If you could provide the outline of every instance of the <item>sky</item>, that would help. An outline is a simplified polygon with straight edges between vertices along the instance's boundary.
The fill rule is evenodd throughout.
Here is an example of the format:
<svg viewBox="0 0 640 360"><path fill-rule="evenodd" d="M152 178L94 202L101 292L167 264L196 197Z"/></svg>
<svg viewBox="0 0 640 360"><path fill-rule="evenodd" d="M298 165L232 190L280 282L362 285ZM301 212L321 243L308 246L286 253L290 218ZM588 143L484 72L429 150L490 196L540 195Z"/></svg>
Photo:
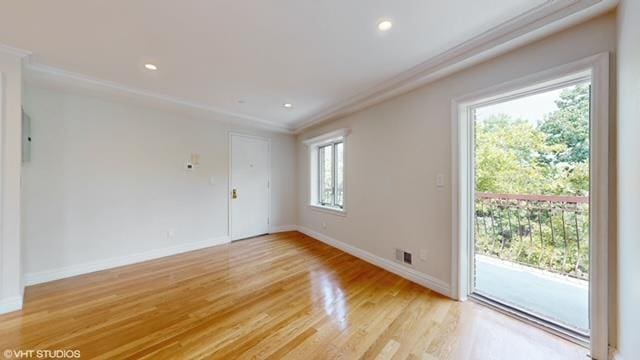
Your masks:
<svg viewBox="0 0 640 360"><path fill-rule="evenodd" d="M505 102L482 107L476 109L477 120L483 121L490 116L496 114L505 113L510 115L514 118L526 119L534 124L543 119L544 115L558 109L554 101L558 99L562 89L558 89Z"/></svg>

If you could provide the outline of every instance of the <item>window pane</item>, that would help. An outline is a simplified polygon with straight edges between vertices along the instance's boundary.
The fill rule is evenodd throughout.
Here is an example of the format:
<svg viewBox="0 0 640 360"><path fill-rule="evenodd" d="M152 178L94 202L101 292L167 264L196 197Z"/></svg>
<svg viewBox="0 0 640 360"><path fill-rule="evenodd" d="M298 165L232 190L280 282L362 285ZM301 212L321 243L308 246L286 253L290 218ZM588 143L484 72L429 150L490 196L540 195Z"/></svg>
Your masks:
<svg viewBox="0 0 640 360"><path fill-rule="evenodd" d="M335 184L336 188L335 199L335 205L343 208L344 202L344 143L337 143L335 146L336 175Z"/></svg>
<svg viewBox="0 0 640 360"><path fill-rule="evenodd" d="M332 205L332 172L333 168L332 145L327 145L329 146L319 147L319 202L323 205Z"/></svg>

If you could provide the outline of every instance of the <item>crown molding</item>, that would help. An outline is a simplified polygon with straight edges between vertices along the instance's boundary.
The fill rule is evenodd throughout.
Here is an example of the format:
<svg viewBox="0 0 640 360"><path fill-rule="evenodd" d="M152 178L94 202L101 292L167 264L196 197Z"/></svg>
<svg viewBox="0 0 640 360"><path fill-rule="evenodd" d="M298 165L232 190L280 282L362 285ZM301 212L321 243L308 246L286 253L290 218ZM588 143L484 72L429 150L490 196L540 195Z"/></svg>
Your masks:
<svg viewBox="0 0 640 360"><path fill-rule="evenodd" d="M297 134L308 128L321 123L346 116L389 99L403 94L429 83L537 40L603 13L615 7L619 0L547 0L546 2L463 43L410 69L382 82L378 85L332 106L295 125L293 131Z"/></svg>
<svg viewBox="0 0 640 360"><path fill-rule="evenodd" d="M28 61L32 53L29 51L18 48L17 48L2 44L0 44L0 53L15 56L23 59L23 61Z"/></svg>
<svg viewBox="0 0 640 360"><path fill-rule="evenodd" d="M221 116L232 123L282 133L292 133L292 129L272 121L237 113L214 107L140 89L130 87L114 82L100 79L68 71L42 64L30 62L24 65L27 72L25 77L29 83L53 83L67 85L76 85L94 90L127 96L134 99L143 99L168 103L183 108Z"/></svg>

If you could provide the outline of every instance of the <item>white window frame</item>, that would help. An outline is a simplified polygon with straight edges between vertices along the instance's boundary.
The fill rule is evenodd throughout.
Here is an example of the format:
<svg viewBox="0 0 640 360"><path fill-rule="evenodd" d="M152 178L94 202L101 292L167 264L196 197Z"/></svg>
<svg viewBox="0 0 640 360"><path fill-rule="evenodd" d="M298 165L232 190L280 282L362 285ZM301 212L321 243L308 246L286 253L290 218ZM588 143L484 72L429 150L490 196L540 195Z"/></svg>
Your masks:
<svg viewBox="0 0 640 360"><path fill-rule="evenodd" d="M311 208L318 211L325 212L342 216L346 216L347 200L347 136L349 133L349 129L339 129L334 131L302 141L309 149L309 201L308 203ZM335 145L339 143L343 144L343 202L342 207L330 205L323 205L320 201L320 185L319 174L320 170L319 157L319 149L328 145L332 145L333 169L332 185L334 200L335 202L335 174L336 172Z"/></svg>
<svg viewBox="0 0 640 360"><path fill-rule="evenodd" d="M563 78L573 79L580 74L588 74L591 82L591 151L590 176L591 180L590 197L590 209L591 213L590 234L591 247L589 300L590 304L590 339L591 357L595 359L606 359L608 355L608 246L608 172L609 100L609 53L602 53L587 58L486 89L454 99L452 103L452 257L451 297L462 301L466 300L470 290L470 277L469 260L472 255L470 240L473 235L474 221L472 212L474 192L473 156L473 125L470 111L475 104L489 102L497 97L504 99L511 92L515 96L525 93L528 87L532 92L561 82Z"/></svg>

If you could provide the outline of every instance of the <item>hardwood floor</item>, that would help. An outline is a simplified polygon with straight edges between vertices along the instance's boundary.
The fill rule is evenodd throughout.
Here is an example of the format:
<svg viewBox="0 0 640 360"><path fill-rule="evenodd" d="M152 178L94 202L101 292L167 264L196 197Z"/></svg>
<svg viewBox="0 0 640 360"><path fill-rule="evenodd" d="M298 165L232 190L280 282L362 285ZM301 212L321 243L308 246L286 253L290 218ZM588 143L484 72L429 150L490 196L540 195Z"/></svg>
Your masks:
<svg viewBox="0 0 640 360"><path fill-rule="evenodd" d="M0 316L0 350L59 349L79 350L83 359L140 359L218 358L326 359L585 359L586 350L542 331L471 302L458 303L297 232L289 232L266 236L114 269L29 287L26 291L24 310Z"/></svg>

